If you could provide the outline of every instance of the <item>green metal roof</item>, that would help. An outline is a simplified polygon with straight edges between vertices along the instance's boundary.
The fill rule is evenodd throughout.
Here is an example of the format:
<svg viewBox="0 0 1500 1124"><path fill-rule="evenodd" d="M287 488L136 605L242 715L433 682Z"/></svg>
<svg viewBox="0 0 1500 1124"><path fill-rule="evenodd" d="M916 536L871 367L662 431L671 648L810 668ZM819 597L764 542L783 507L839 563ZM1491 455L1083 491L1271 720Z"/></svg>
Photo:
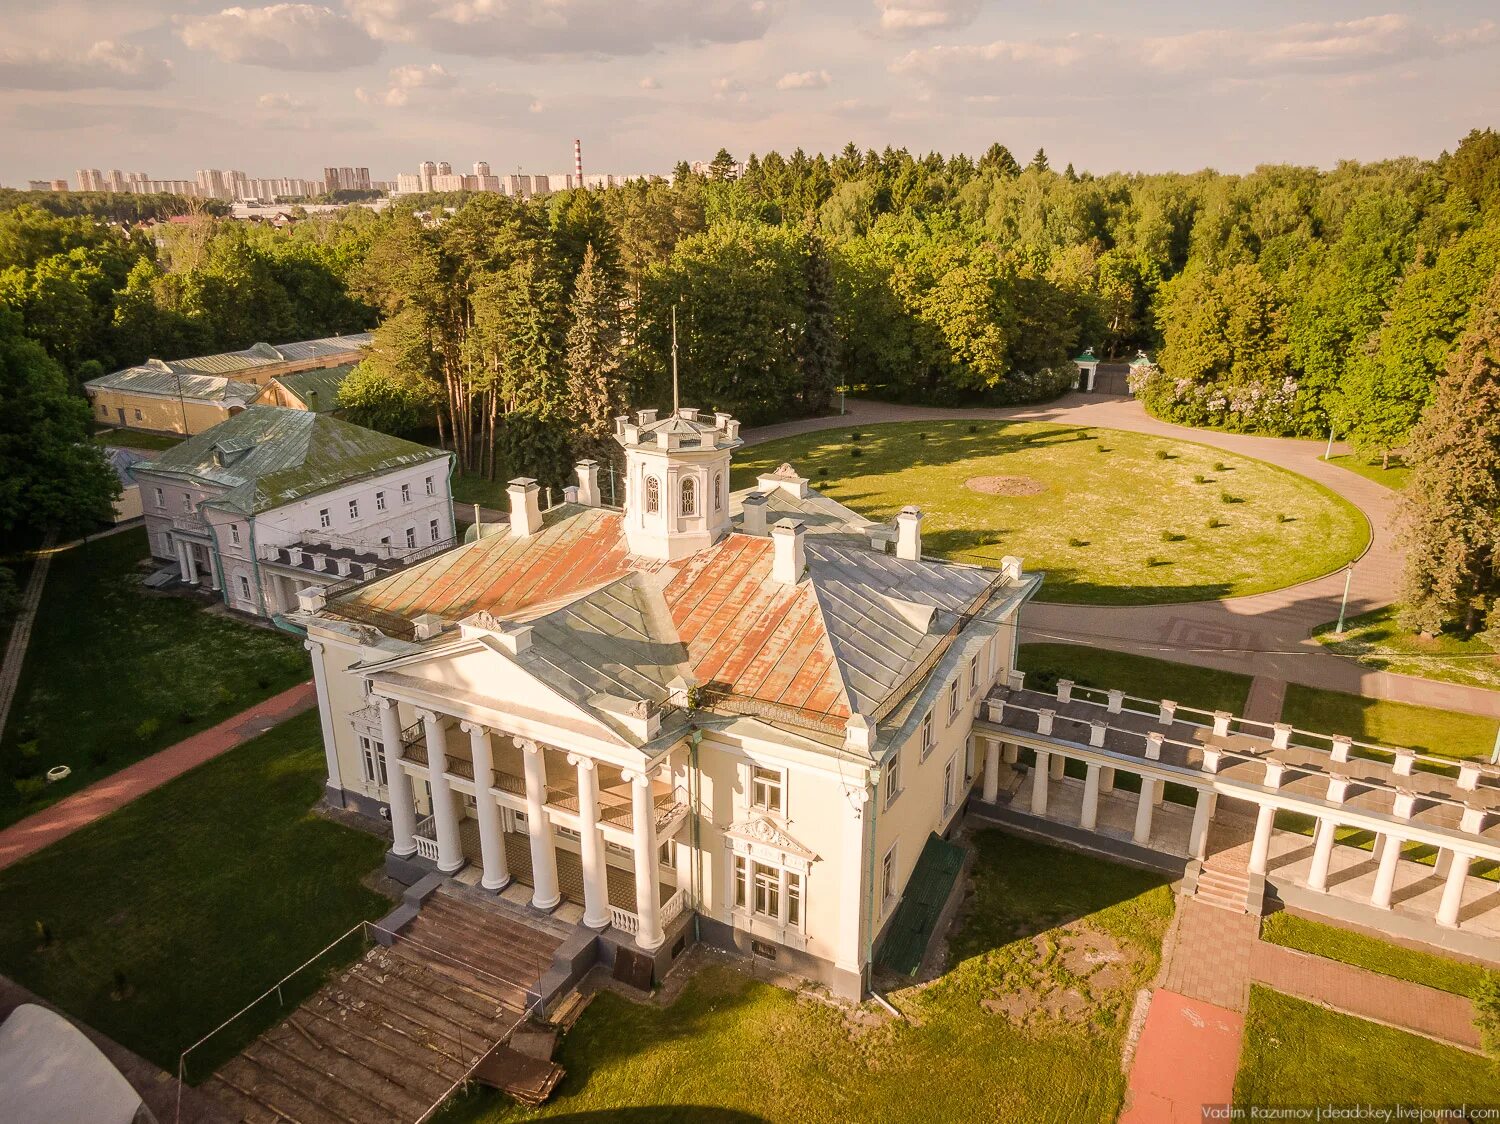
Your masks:
<svg viewBox="0 0 1500 1124"><path fill-rule="evenodd" d="M357 363L337 366L275 377L272 381L280 385L309 410L320 413L328 412L339 408L339 388Z"/></svg>
<svg viewBox="0 0 1500 1124"><path fill-rule="evenodd" d="M1073 362L1078 363L1093 363L1098 361L1091 347L1087 348L1077 356L1074 357Z"/></svg>
<svg viewBox="0 0 1500 1124"><path fill-rule="evenodd" d="M1136 358L1132 360L1129 366L1133 368L1153 365L1153 362L1144 350L1138 353Z"/></svg>
<svg viewBox="0 0 1500 1124"><path fill-rule="evenodd" d="M169 450L148 465L139 465L139 472L183 478L227 488L207 505L252 515L395 468L448 458L450 454L318 413L272 406L254 406Z"/></svg>
<svg viewBox="0 0 1500 1124"><path fill-rule="evenodd" d="M942 911L964 862L965 853L963 849L933 833L929 837L907 884L904 894L885 936L878 959L881 966L901 975L910 977L916 974Z"/></svg>

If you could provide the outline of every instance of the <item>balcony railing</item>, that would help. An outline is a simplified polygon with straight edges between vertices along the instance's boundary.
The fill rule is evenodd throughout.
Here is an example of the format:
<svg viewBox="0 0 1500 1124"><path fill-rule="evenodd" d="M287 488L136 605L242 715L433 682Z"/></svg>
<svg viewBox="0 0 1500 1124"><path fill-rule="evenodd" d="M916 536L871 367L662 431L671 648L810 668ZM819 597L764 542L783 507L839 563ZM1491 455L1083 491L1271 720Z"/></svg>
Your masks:
<svg viewBox="0 0 1500 1124"><path fill-rule="evenodd" d="M677 888L662 906L660 916L661 924L664 929L677 919L683 911L686 899L683 888ZM634 912L611 905L610 910L611 925L624 933L635 934L639 931L640 923L639 916Z"/></svg>
<svg viewBox="0 0 1500 1124"><path fill-rule="evenodd" d="M428 816L418 822L414 838L418 855L423 858L435 862L439 860L438 844L435 835L434 817Z"/></svg>

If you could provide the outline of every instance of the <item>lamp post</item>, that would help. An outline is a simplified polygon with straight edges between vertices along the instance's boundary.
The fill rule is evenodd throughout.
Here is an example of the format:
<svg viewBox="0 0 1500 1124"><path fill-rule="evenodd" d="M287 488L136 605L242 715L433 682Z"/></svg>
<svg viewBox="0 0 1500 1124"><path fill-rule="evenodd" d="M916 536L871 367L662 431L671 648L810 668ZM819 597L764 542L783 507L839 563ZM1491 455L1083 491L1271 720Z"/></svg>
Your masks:
<svg viewBox="0 0 1500 1124"><path fill-rule="evenodd" d="M1346 579L1335 632L1335 638L1342 639L1344 635L1344 629L1346 610L1352 579L1353 564L1351 562L1346 568Z"/></svg>

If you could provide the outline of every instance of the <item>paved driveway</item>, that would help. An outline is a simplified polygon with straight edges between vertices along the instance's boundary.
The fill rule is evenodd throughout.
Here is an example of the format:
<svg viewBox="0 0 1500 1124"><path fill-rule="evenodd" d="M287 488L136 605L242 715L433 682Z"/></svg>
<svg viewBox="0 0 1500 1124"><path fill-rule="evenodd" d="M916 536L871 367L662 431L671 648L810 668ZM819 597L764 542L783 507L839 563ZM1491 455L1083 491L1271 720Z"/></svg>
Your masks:
<svg viewBox="0 0 1500 1124"><path fill-rule="evenodd" d="M1213 601L1151 606L1097 606L1033 603L1023 611L1023 630L1027 639L1073 641L1247 674L1258 680L1251 700L1266 699L1279 716L1280 686L1288 682L1446 709L1500 717L1500 692L1373 671L1328 652L1308 635L1313 627L1336 619L1346 576L1342 572L1269 593ZM1172 425L1153 418L1133 398L1073 393L1045 405L992 409L938 408L849 400L847 415L804 419L745 431L747 445L817 430L891 421L981 418L1030 420L1118 429L1191 441L1277 464L1324 485L1363 511L1372 526L1372 545L1354 567L1348 613L1352 616L1390 604L1397 596L1403 559L1390 525L1396 509L1396 493L1357 474L1322 460L1324 442L1242 435Z"/></svg>

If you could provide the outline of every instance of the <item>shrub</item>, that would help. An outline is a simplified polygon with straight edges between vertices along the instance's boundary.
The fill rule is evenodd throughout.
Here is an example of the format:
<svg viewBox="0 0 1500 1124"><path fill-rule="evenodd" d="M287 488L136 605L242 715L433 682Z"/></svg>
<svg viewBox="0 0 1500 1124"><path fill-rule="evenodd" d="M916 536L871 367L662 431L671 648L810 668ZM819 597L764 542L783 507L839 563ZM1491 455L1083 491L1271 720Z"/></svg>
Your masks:
<svg viewBox="0 0 1500 1124"><path fill-rule="evenodd" d="M820 466L817 470L817 475L820 477L826 477L828 474L828 470L826 466Z"/></svg>
<svg viewBox="0 0 1500 1124"><path fill-rule="evenodd" d="M1225 526L1225 521L1219 517L1213 516L1208 519L1206 524L1209 529L1216 529Z"/></svg>
<svg viewBox="0 0 1500 1124"><path fill-rule="evenodd" d="M1294 521L1294 518L1284 513L1278 513L1276 519L1279 524L1289 523Z"/></svg>
<svg viewBox="0 0 1500 1124"><path fill-rule="evenodd" d="M1166 543L1174 543L1183 541L1186 537L1185 535L1168 530L1161 531L1161 540Z"/></svg>
<svg viewBox="0 0 1500 1124"><path fill-rule="evenodd" d="M137 725L134 729L134 735L138 740L147 741L153 738L160 731L161 723L157 717L148 717Z"/></svg>
<svg viewBox="0 0 1500 1124"><path fill-rule="evenodd" d="M1242 498L1234 495L1226 491L1222 491L1220 496L1221 502L1225 504L1237 504L1243 502Z"/></svg>
<svg viewBox="0 0 1500 1124"><path fill-rule="evenodd" d="M1069 539L1069 547L1080 548L1085 547L1089 545L1089 541L1074 537Z"/></svg>
<svg viewBox="0 0 1500 1124"><path fill-rule="evenodd" d="M926 441L928 437L927 433L923 432L919 432L917 435L918 440L924 442Z"/></svg>
<svg viewBox="0 0 1500 1124"><path fill-rule="evenodd" d="M1155 556L1149 556L1146 560L1146 564L1148 568L1155 568L1166 565L1170 565L1170 561L1159 558Z"/></svg>
<svg viewBox="0 0 1500 1124"><path fill-rule="evenodd" d="M217 707L224 708L233 705L236 701L236 694L226 686L221 684L215 689L214 702Z"/></svg>
<svg viewBox="0 0 1500 1124"><path fill-rule="evenodd" d="M256 680L257 689L264 690L270 689L271 681L269 677L264 675L259 675Z"/></svg>
<svg viewBox="0 0 1500 1124"><path fill-rule="evenodd" d="M972 424L968 426L968 433L973 434L977 434L979 431L979 426Z"/></svg>
<svg viewBox="0 0 1500 1124"><path fill-rule="evenodd" d="M852 431L849 436L849 440L856 442L862 438L863 434L859 431Z"/></svg>
<svg viewBox="0 0 1500 1124"><path fill-rule="evenodd" d="M1156 449L1155 454L1156 458L1163 461L1171 459L1171 454L1165 449Z"/></svg>
<svg viewBox="0 0 1500 1124"><path fill-rule="evenodd" d="M1229 466L1222 462L1215 462L1213 466L1213 471L1220 473L1229 471Z"/></svg>
<svg viewBox="0 0 1500 1124"><path fill-rule="evenodd" d="M178 712L177 718L180 724L185 725L189 725L195 721L196 715L190 710L184 708Z"/></svg>
<svg viewBox="0 0 1500 1124"><path fill-rule="evenodd" d="M1475 1015L1474 1022L1484 1048L1492 1058L1500 1059L1500 973L1490 972L1483 977L1472 998Z"/></svg>
<svg viewBox="0 0 1500 1124"><path fill-rule="evenodd" d="M862 449L857 446L850 449L850 458L858 458L862 456Z"/></svg>
<svg viewBox="0 0 1500 1124"><path fill-rule="evenodd" d="M1194 475L1193 480L1194 484L1203 484L1207 482L1207 480L1204 474L1199 473Z"/></svg>
<svg viewBox="0 0 1500 1124"><path fill-rule="evenodd" d="M1103 454L1113 451L1109 448L1102 445L1095 445L1096 452Z"/></svg>
<svg viewBox="0 0 1500 1124"><path fill-rule="evenodd" d="M40 751L38 740L34 739L18 743L17 750L21 758L30 761L38 759Z"/></svg>
<svg viewBox="0 0 1500 1124"><path fill-rule="evenodd" d="M46 786L45 778L38 776L16 778L12 783L17 795L23 803L28 803L36 798L42 793Z"/></svg>

